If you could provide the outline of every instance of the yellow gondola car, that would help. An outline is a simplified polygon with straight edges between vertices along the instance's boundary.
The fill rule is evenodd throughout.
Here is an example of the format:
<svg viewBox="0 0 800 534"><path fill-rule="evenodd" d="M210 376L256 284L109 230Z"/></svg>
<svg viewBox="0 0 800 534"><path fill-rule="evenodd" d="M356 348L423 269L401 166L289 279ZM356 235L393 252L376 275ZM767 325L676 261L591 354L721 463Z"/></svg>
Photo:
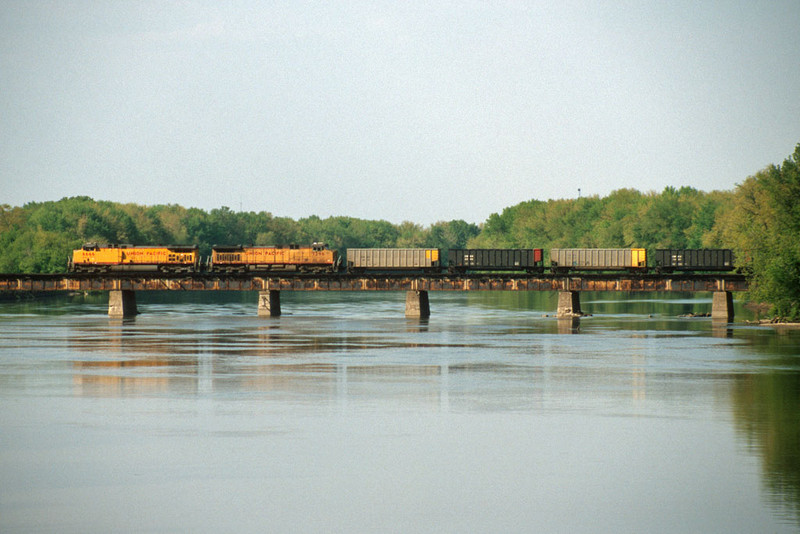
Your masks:
<svg viewBox="0 0 800 534"><path fill-rule="evenodd" d="M193 272L199 270L200 259L197 245L176 246L172 245L166 246L103 245L88 242L79 249L74 250L68 266L70 272L148 271L181 272Z"/></svg>
<svg viewBox="0 0 800 534"><path fill-rule="evenodd" d="M290 245L286 246L213 246L209 270L213 272L224 272L228 273L239 272L293 271L308 272L335 272L338 267L338 253L334 250L329 249L325 243L315 243L309 246Z"/></svg>

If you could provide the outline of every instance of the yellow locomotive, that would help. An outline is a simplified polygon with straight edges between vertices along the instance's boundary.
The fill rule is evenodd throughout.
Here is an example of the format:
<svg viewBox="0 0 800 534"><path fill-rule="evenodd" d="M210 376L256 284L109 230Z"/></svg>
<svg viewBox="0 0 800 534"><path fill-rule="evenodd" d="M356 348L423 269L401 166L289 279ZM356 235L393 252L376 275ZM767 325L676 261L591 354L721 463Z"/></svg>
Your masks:
<svg viewBox="0 0 800 534"><path fill-rule="evenodd" d="M179 272L193 272L199 270L200 258L197 245L179 246L145 246L123 245L101 245L94 243L87 243L79 249L74 250L68 265L69 272L148 271Z"/></svg>
<svg viewBox="0 0 800 534"><path fill-rule="evenodd" d="M338 269L339 263L338 253L334 250L329 249L325 243L315 243L309 246L290 245L286 246L213 246L208 271L229 273L244 272L288 271L311 272L333 272Z"/></svg>

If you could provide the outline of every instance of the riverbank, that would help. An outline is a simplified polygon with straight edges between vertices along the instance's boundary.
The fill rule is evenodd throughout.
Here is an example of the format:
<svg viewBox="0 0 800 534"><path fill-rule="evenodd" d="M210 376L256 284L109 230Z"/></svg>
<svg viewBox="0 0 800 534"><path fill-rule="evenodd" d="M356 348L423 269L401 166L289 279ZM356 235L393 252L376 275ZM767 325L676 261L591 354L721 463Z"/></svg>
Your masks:
<svg viewBox="0 0 800 534"><path fill-rule="evenodd" d="M789 322L785 321L781 318L775 318L771 319L765 319L757 321L748 321L747 324L753 324L765 326L788 327L796 328L800 328L800 322Z"/></svg>

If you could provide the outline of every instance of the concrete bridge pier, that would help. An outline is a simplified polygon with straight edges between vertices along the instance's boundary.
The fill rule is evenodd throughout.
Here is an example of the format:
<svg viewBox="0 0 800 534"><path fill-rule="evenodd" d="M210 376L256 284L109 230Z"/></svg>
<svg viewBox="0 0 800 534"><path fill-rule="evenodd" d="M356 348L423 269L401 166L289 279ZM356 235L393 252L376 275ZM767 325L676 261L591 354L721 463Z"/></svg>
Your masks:
<svg viewBox="0 0 800 534"><path fill-rule="evenodd" d="M429 298L428 291L407 291L406 296L406 303L405 316L411 318L430 318L430 313Z"/></svg>
<svg viewBox="0 0 800 534"><path fill-rule="evenodd" d="M111 290L109 293L109 300L108 315L113 318L121 318L132 317L138 314L138 310L136 304L135 292L132 290Z"/></svg>
<svg viewBox="0 0 800 534"><path fill-rule="evenodd" d="M560 291L559 295L557 313L557 317L564 318L575 317L579 317L583 315L580 304L579 292L575 291Z"/></svg>
<svg viewBox="0 0 800 534"><path fill-rule="evenodd" d="M280 296L280 291L278 290L259 291L258 310L258 317L277 317L281 315Z"/></svg>
<svg viewBox="0 0 800 534"><path fill-rule="evenodd" d="M711 315L712 321L718 321L733 322L734 318L734 311L732 293L729 291L717 291L713 293L712 304L712 310Z"/></svg>

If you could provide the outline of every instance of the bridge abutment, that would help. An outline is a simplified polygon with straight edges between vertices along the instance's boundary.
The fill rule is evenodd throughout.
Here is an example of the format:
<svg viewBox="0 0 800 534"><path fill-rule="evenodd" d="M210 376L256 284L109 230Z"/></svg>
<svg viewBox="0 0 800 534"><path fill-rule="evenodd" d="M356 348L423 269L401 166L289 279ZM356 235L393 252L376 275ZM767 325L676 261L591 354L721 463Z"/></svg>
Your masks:
<svg viewBox="0 0 800 534"><path fill-rule="evenodd" d="M108 315L113 318L119 318L132 317L138 314L138 310L136 304L135 292L131 290L111 290L109 293L109 300Z"/></svg>
<svg viewBox="0 0 800 534"><path fill-rule="evenodd" d="M581 310L579 292L575 291L560 291L558 301L557 316L562 318L579 317L583 315Z"/></svg>
<svg viewBox="0 0 800 534"><path fill-rule="evenodd" d="M405 316L411 318L430 318L430 313L429 298L428 291L406 291L406 303Z"/></svg>
<svg viewBox="0 0 800 534"><path fill-rule="evenodd" d="M713 293L711 318L715 321L733 322L734 318L734 310L732 293L729 291L717 291Z"/></svg>
<svg viewBox="0 0 800 534"><path fill-rule="evenodd" d="M281 315L280 295L280 291L277 290L259 291L258 310L258 317L277 317Z"/></svg>

